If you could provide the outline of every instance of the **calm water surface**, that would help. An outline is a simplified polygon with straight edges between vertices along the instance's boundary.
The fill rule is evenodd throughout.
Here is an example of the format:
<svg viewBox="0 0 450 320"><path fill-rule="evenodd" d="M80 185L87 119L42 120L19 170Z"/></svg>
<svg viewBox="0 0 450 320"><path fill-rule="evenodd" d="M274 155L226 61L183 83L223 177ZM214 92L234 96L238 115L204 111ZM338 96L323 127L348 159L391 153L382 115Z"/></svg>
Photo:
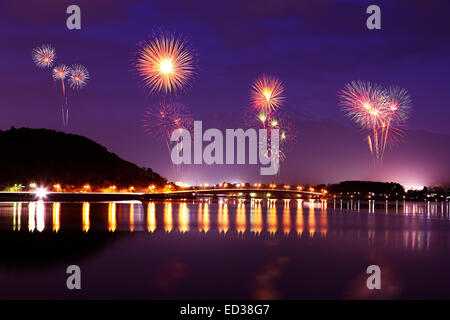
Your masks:
<svg viewBox="0 0 450 320"><path fill-rule="evenodd" d="M423 298L450 299L450 222L448 202L376 202L303 200L253 201L241 202L232 199L214 204L206 201L188 202L158 202L66 203L36 202L0 203L0 299L28 298L47 299L246 299L251 298L260 299ZM66 287L66 267L72 264L80 265L82 272L82 291L69 291ZM366 288L366 267L372 264L380 265L382 273L382 290L374 292Z"/></svg>

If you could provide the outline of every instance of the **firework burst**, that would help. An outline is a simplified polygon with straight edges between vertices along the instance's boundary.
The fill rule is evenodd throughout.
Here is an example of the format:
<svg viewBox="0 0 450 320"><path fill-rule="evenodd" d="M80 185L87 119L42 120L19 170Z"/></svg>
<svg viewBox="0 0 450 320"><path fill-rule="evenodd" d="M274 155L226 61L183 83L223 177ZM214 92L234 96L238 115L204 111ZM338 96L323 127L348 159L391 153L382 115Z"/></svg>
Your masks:
<svg viewBox="0 0 450 320"><path fill-rule="evenodd" d="M86 67L76 64L77 65L73 65L70 71L69 76L69 83L70 87L77 90L82 88L86 86L89 79L89 73Z"/></svg>
<svg viewBox="0 0 450 320"><path fill-rule="evenodd" d="M63 64L60 64L53 69L52 74L53 78L56 80L63 80L68 76L70 72L70 68L67 66Z"/></svg>
<svg viewBox="0 0 450 320"><path fill-rule="evenodd" d="M150 135L167 143L173 131L180 129L186 129L192 132L193 126L193 118L190 112L183 104L162 102L147 109L144 115L143 126L145 132Z"/></svg>
<svg viewBox="0 0 450 320"><path fill-rule="evenodd" d="M33 49L32 52L32 56L33 60L38 67L41 68L47 68L52 67L56 58L55 50L52 46L48 45L41 45L41 46Z"/></svg>
<svg viewBox="0 0 450 320"><path fill-rule="evenodd" d="M285 88L283 83L277 78L273 76L263 74L255 80L251 87L250 100L253 107L260 111L264 112L268 114L279 108L284 103L285 99Z"/></svg>
<svg viewBox="0 0 450 320"><path fill-rule="evenodd" d="M385 90L386 98L386 119L384 123L382 123L382 141L383 139L382 153L383 155L388 142L392 145L398 143L403 135L403 127L405 126L411 106L411 98L406 89L394 86L392 86Z"/></svg>
<svg viewBox="0 0 450 320"><path fill-rule="evenodd" d="M161 32L155 35L150 39L140 43L133 63L138 74L143 81L150 94L162 94L167 95L172 94L177 95L190 86L196 74L197 67L195 58L196 56L190 44L182 37L173 33L165 32Z"/></svg>
<svg viewBox="0 0 450 320"><path fill-rule="evenodd" d="M401 127L406 122L411 100L406 90L396 87L392 87L385 89L378 85L368 82L354 81L345 86L345 88L338 93L339 104L348 117L350 118L362 128L368 131L367 140L371 154L374 156L376 164L381 164L386 147L388 141L394 142L399 140L402 135Z"/></svg>

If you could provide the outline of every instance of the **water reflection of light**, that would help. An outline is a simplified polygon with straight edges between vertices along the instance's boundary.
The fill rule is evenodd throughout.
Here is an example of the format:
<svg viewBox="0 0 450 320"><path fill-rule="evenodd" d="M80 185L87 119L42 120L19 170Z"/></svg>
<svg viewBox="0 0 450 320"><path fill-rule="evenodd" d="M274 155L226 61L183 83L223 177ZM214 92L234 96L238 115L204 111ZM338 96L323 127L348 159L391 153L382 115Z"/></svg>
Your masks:
<svg viewBox="0 0 450 320"><path fill-rule="evenodd" d="M299 236L303 233L304 229L304 222L303 209L302 204L303 206L303 200L297 200L297 206L296 221L296 225L297 233Z"/></svg>
<svg viewBox="0 0 450 320"><path fill-rule="evenodd" d="M197 219L197 224L198 230L200 233L203 229L203 217L202 204L200 203L198 204ZM220 201L222 201L221 199Z"/></svg>
<svg viewBox="0 0 450 320"><path fill-rule="evenodd" d="M84 232L88 232L90 228L90 205L88 202L84 202L83 204L82 211L82 228Z"/></svg>
<svg viewBox="0 0 450 320"><path fill-rule="evenodd" d="M117 227L116 214L116 203L114 202L110 202L108 205L108 231L113 232L115 231Z"/></svg>
<svg viewBox="0 0 450 320"><path fill-rule="evenodd" d="M188 210L187 205L186 203L180 203L179 206L178 221L179 219L179 231L181 232L185 232L189 231L189 214Z"/></svg>
<svg viewBox="0 0 450 320"><path fill-rule="evenodd" d="M328 227L327 205L326 200L325 199L322 202L322 207L320 217L320 232L322 236L326 236L327 235Z"/></svg>
<svg viewBox="0 0 450 320"><path fill-rule="evenodd" d="M134 230L134 225L135 227L134 220L134 203L130 203L129 214L129 220L130 228L130 232L133 232Z"/></svg>
<svg viewBox="0 0 450 320"><path fill-rule="evenodd" d="M268 211L267 218L267 222L268 230L269 234L273 235L276 233L277 229L277 219L276 206L271 206Z"/></svg>
<svg viewBox="0 0 450 320"><path fill-rule="evenodd" d="M236 220L236 229L239 234L243 234L246 230L246 214L245 205L241 204L240 203L237 207Z"/></svg>
<svg viewBox="0 0 450 320"><path fill-rule="evenodd" d="M59 202L55 202L52 206L52 229L54 232L58 232L60 229L60 209L61 205Z"/></svg>
<svg viewBox="0 0 450 320"><path fill-rule="evenodd" d="M35 228L35 224L36 206L36 202L30 202L28 206L28 230L31 232L33 232Z"/></svg>
<svg viewBox="0 0 450 320"><path fill-rule="evenodd" d="M208 232L208 231L210 227L210 220L209 207L209 203L204 203L203 212L203 230L206 232L204 233Z"/></svg>
<svg viewBox="0 0 450 320"><path fill-rule="evenodd" d="M314 211L314 200L310 199L307 204L308 204L308 229L310 236L314 236L316 229L316 219Z"/></svg>
<svg viewBox="0 0 450 320"><path fill-rule="evenodd" d="M37 203L36 210L36 229L40 232L42 232L44 230L45 226L45 206L43 201L41 200L40 199Z"/></svg>
<svg viewBox="0 0 450 320"><path fill-rule="evenodd" d="M148 232L152 232L156 230L156 219L155 208L155 204L154 202L150 202L148 205L147 210L147 230Z"/></svg>
<svg viewBox="0 0 450 320"><path fill-rule="evenodd" d="M227 232L229 228L228 209L227 203L223 205L219 205L218 214L218 229L219 233L227 233ZM238 205L243 205L243 202L240 201Z"/></svg>
<svg viewBox="0 0 450 320"><path fill-rule="evenodd" d="M172 208L172 203L170 202L166 202L164 206L164 231L168 232L172 231L173 227Z"/></svg>
<svg viewBox="0 0 450 320"><path fill-rule="evenodd" d="M263 223L262 210L260 205L255 205L250 211L250 216L251 232L253 232L258 235L262 231L263 227Z"/></svg>
<svg viewBox="0 0 450 320"><path fill-rule="evenodd" d="M21 227L21 211L22 203L18 202L20 203L14 203L13 208L13 231L20 231Z"/></svg>
<svg viewBox="0 0 450 320"><path fill-rule="evenodd" d="M290 209L288 204L286 207L286 201L285 204L283 211L283 231L285 235L288 235L290 231L291 227L290 213Z"/></svg>

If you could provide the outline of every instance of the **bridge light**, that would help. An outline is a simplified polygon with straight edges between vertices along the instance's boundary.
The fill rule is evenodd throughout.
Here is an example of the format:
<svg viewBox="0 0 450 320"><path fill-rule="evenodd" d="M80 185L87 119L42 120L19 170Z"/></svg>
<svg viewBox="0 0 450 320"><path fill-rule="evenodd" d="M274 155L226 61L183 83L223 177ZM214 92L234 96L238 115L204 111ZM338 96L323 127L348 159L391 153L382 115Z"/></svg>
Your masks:
<svg viewBox="0 0 450 320"><path fill-rule="evenodd" d="M53 188L56 192L61 192L62 190L61 186L58 182L58 184L55 184L54 183Z"/></svg>
<svg viewBox="0 0 450 320"><path fill-rule="evenodd" d="M308 189L312 192L314 192L314 188L312 187L311 187Z"/></svg>

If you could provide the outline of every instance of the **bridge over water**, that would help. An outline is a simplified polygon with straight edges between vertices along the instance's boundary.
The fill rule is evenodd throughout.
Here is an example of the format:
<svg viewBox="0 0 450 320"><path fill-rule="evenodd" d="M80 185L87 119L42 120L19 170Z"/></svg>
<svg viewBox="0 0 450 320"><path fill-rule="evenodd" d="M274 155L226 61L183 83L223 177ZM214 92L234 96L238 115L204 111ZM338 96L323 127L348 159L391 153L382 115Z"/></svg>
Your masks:
<svg viewBox="0 0 450 320"><path fill-rule="evenodd" d="M202 189L188 189L147 193L120 193L122 192L110 193L82 192L47 192L44 196L38 197L35 192L0 192L0 201L35 201L40 199L50 201L124 201L129 200L146 201L168 199L192 199L208 197L249 198L293 199L304 198L320 198L323 194L318 192L298 190L276 189L248 188L204 188Z"/></svg>
<svg viewBox="0 0 450 320"><path fill-rule="evenodd" d="M254 197L259 198L284 198L282 199L291 198L302 198L306 197L311 198L318 198L324 194L318 192L298 190L281 189L245 188L205 188L203 189L190 189L171 191L169 192L144 194L144 197L150 199L156 195L157 197L170 198L187 198L210 197L225 197L248 198Z"/></svg>

